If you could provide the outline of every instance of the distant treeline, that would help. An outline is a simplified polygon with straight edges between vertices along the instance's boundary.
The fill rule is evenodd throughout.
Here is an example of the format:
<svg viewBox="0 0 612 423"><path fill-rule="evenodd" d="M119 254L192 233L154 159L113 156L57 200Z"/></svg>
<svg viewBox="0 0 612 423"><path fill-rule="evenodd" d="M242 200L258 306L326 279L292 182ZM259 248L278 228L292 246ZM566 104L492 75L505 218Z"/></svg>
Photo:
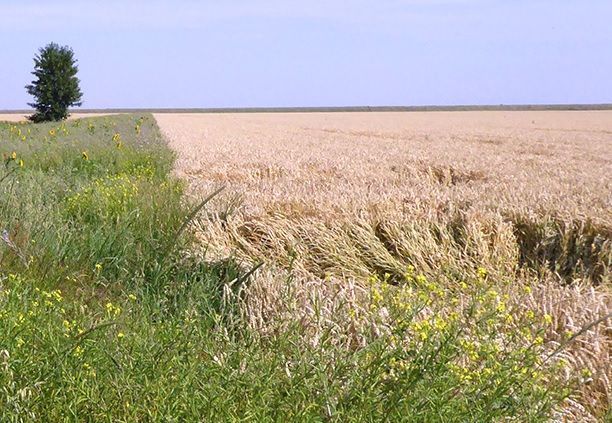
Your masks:
<svg viewBox="0 0 612 423"><path fill-rule="evenodd" d="M318 107L263 107L241 108L118 108L96 109L76 109L70 111L74 113L182 113L310 113L333 112L412 112L443 111L580 111L603 110L612 110L612 104L552 104L550 105L465 105L443 106L362 106ZM0 110L0 113L32 113L32 110Z"/></svg>

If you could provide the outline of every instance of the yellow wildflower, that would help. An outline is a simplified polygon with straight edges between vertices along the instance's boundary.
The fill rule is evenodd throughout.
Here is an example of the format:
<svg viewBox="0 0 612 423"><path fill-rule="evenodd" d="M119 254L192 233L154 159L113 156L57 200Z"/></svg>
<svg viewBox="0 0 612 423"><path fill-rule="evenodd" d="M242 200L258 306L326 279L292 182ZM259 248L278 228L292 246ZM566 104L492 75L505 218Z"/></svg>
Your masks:
<svg viewBox="0 0 612 423"><path fill-rule="evenodd" d="M115 133L112 138L112 139L118 149L119 148L123 145L122 144L121 136L119 133Z"/></svg>
<svg viewBox="0 0 612 423"><path fill-rule="evenodd" d="M57 289L53 291L51 293L53 297L57 302L61 302L63 299L61 290Z"/></svg>
<svg viewBox="0 0 612 423"><path fill-rule="evenodd" d="M376 288L373 288L372 291L371 295L372 297L372 302L376 305L382 301L383 299L381 292Z"/></svg>
<svg viewBox="0 0 612 423"><path fill-rule="evenodd" d="M108 302L105 307L106 307L107 314L110 316L117 317L121 312L121 308L118 306L113 305L111 302Z"/></svg>
<svg viewBox="0 0 612 423"><path fill-rule="evenodd" d="M488 273L486 269L482 267L479 267L477 270L477 274L479 278L483 279L486 278L486 277Z"/></svg>
<svg viewBox="0 0 612 423"><path fill-rule="evenodd" d="M434 328L439 331L440 331L444 330L447 326L447 323L442 318L438 317L434 319Z"/></svg>

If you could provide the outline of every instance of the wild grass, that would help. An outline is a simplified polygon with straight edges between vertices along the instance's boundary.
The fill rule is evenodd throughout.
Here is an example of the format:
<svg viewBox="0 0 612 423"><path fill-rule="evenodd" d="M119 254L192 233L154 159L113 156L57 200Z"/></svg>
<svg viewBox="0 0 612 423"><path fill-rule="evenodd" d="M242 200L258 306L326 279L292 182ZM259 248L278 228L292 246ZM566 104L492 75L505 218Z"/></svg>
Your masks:
<svg viewBox="0 0 612 423"><path fill-rule="evenodd" d="M5 239L0 264L5 272L19 271L26 276L43 280L53 286L76 283L92 289L90 282L110 286L117 280L133 280L144 275L162 259L160 246L168 242L168 233L181 224L184 213L181 203L182 184L167 178L174 157L160 139L150 116L143 119L124 116L112 119L104 118L74 121L57 125L6 125L2 134L9 137L2 145L4 157L1 212ZM122 134L130 139L122 142ZM147 118L149 122L141 129Z"/></svg>

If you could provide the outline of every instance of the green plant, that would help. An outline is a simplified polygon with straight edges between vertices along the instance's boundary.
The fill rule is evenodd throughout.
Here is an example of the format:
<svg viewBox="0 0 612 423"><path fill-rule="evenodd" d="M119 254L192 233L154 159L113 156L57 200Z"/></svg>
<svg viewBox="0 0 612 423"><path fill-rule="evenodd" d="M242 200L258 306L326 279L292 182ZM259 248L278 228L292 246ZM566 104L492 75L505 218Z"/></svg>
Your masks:
<svg viewBox="0 0 612 423"><path fill-rule="evenodd" d="M66 119L68 115L68 107L81 105L82 93L79 87L79 80L76 75L78 70L72 49L67 46L60 46L55 43L51 43L40 49L34 60L35 65L32 73L36 78L32 83L26 86L27 92L35 98L35 102L28 104L37 110L29 119L35 122L56 121Z"/></svg>

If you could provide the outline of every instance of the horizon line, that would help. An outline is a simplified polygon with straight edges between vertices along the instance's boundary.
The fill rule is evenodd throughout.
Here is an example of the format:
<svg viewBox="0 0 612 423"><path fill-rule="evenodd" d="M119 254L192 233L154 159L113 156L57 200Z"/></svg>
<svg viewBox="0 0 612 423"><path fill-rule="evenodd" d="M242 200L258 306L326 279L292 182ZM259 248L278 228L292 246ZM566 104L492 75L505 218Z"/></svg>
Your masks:
<svg viewBox="0 0 612 423"><path fill-rule="evenodd" d="M379 112L460 111L587 111L612 110L612 103L578 104L564 104L509 104L487 105L434 105L412 106L307 106L285 107L157 107L148 108L126 107L69 109L69 113L131 113L136 112L159 113L299 113L344 112ZM35 109L0 109L0 114L25 114L32 113Z"/></svg>

